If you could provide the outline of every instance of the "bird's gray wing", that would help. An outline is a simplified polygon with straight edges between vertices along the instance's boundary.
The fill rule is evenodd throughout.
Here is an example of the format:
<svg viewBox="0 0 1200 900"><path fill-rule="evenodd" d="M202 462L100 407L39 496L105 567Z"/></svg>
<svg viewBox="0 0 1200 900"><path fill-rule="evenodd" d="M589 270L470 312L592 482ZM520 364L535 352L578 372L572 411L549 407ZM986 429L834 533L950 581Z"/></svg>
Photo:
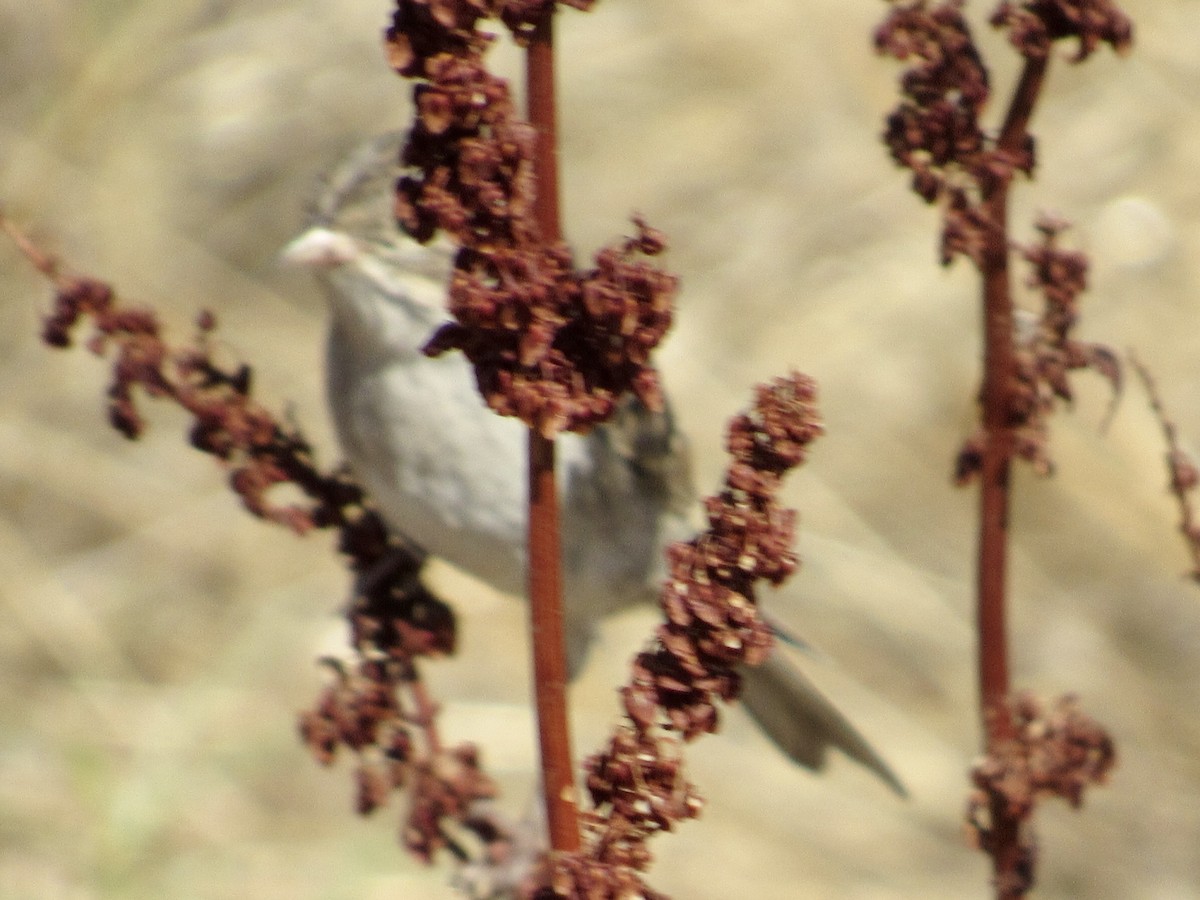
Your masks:
<svg viewBox="0 0 1200 900"><path fill-rule="evenodd" d="M638 496L648 498L657 510L682 515L695 505L698 496L693 482L690 445L686 437L678 427L669 402L664 400L662 410L651 410L634 395L627 395L618 404L611 418L594 429L589 438L601 479L636 485Z"/></svg>

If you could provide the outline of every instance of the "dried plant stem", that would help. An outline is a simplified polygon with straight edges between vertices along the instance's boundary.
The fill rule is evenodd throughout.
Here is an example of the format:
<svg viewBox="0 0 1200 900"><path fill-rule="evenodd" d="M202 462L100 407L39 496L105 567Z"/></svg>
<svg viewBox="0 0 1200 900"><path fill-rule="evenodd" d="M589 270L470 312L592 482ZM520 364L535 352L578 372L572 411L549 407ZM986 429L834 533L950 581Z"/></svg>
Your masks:
<svg viewBox="0 0 1200 900"><path fill-rule="evenodd" d="M551 848L558 852L578 851L580 841L566 698L567 671L564 635L559 516L555 472L555 442L532 427L529 432L529 492L528 577L531 614L531 635L543 789ZM555 101L551 10L538 23L526 52L528 118L536 131L534 167L536 185L535 212L541 237L549 245L561 239L558 208Z"/></svg>
<svg viewBox="0 0 1200 900"><path fill-rule="evenodd" d="M0 230L4 231L30 263L43 275L55 283L56 287L61 287L65 282L60 277L56 260L39 247L0 210Z"/></svg>
<svg viewBox="0 0 1200 900"><path fill-rule="evenodd" d="M981 267L983 274L984 347L983 423L987 438L982 461L978 585L979 679L981 708L988 745L1011 736L1011 726L1003 709L1009 688L1005 618L1009 473L1013 451L1011 392L1015 379L1013 303L1010 289L1007 217L1008 178L1001 178L984 198L986 218L992 230L984 248ZM1027 59L997 145L997 152L1015 152L1025 139L1029 119L1046 70L1045 59Z"/></svg>
<svg viewBox="0 0 1200 900"><path fill-rule="evenodd" d="M983 394L983 420L987 437L980 473L980 524L977 577L980 703L987 745L1010 736L1011 728L1004 710L1009 687L1005 606L1010 468L1013 440L1007 409L1013 368L1012 310L1005 248L989 247L984 256L984 289L985 375Z"/></svg>
<svg viewBox="0 0 1200 900"><path fill-rule="evenodd" d="M986 752L990 752L1013 735L1013 724L1006 700L1010 689L1006 618L1009 492L1013 437L1008 408L1014 368L1013 342L1013 311L1009 283L1005 221L1006 189L1001 187L988 199L989 221L999 228L983 253L984 282L983 287L985 349L985 372L983 392L983 421L986 437L980 470L980 512L977 579L977 614L979 697ZM990 811L994 848L992 853L998 898L1016 897L1003 886L1016 880L1006 877L1020 860L1019 820L1008 813L1002 798L996 797Z"/></svg>
<svg viewBox="0 0 1200 900"><path fill-rule="evenodd" d="M987 752L993 752L1015 734L1007 699L1010 690L1006 616L1009 489L1014 440L1011 395L1015 377L1013 302L1010 288L1007 216L1008 177L1001 177L983 198L986 218L991 230L982 253L984 328L983 426L986 436L980 470L980 521L977 580L977 623L980 708ZM995 843L992 851L997 897L1003 900L1023 896L1025 881L1016 874L1022 858L1018 820L998 797L990 809ZM997 144L998 153L1017 152L1025 140L1028 123L1045 75L1046 58L1027 58Z"/></svg>
<svg viewBox="0 0 1200 900"><path fill-rule="evenodd" d="M545 14L532 35L526 54L527 117L536 131L534 161L536 188L534 203L535 215L543 242L554 243L562 239L558 197L557 125L552 20L554 11L552 6Z"/></svg>
<svg viewBox="0 0 1200 900"><path fill-rule="evenodd" d="M1150 407L1161 428L1167 449L1167 464L1170 477L1169 488L1177 503L1180 515L1179 528L1192 559L1192 569L1189 574L1192 579L1200 581L1200 526L1190 497L1200 481L1196 465L1181 446L1176 424L1165 408L1152 373L1131 350L1128 357L1148 396Z"/></svg>
<svg viewBox="0 0 1200 900"><path fill-rule="evenodd" d="M567 671L564 638L559 520L554 468L554 442L531 429L529 433L529 580L534 678L543 788L551 846L556 851L575 851L579 845L578 819L566 703Z"/></svg>

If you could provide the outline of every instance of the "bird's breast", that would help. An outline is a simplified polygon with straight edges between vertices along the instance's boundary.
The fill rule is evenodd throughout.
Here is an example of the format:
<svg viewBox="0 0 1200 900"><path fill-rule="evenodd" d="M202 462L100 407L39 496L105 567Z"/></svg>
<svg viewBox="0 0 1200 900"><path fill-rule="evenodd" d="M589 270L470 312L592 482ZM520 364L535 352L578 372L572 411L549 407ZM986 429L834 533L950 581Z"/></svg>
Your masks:
<svg viewBox="0 0 1200 900"><path fill-rule="evenodd" d="M380 506L388 522L436 554L505 591L518 592L523 582L525 503L524 429L520 423L491 414L473 387L473 377L463 356L455 354L381 366L352 378L348 384L331 384L339 433L353 469Z"/></svg>

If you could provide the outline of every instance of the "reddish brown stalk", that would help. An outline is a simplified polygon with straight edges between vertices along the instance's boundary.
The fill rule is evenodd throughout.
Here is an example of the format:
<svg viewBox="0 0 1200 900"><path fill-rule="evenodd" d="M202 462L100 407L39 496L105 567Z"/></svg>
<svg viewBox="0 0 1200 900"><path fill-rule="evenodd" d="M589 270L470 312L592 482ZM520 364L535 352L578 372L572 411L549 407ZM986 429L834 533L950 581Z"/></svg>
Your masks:
<svg viewBox="0 0 1200 900"><path fill-rule="evenodd" d="M984 212L990 229L982 255L984 331L983 424L985 435L980 471L980 520L977 579L977 617L980 708L987 752L991 753L1013 736L1013 725L1007 699L1010 690L1006 620L1006 582L1010 469L1014 444L1011 396L1015 378L1013 311L1008 262L1007 196L1010 177L1001 177L984 197ZM991 806L994 846L992 854L998 900L1023 896L1026 880L1017 873L1023 857L1019 833L1020 822L999 799ZM1028 123L1046 71L1047 59L1027 58L996 147L997 153L1016 153L1025 142Z"/></svg>
<svg viewBox="0 0 1200 900"><path fill-rule="evenodd" d="M983 424L987 437L982 458L980 535L978 565L979 680L981 708L988 745L1012 735L1004 709L1009 687L1005 614L1009 469L1013 450L1013 417L1010 410L1011 390L1015 380L1013 305L1010 291L1007 210L1008 178L1000 178L984 200L986 217L991 229L982 257L984 328ZM998 153L1017 152L1026 138L1028 122L1046 71L1046 58L1027 59L996 148Z"/></svg>
<svg viewBox="0 0 1200 900"><path fill-rule="evenodd" d="M567 669L565 651L558 500L555 477L555 443L533 427L529 431L529 487L528 576L535 693L544 795L551 848L559 852L574 852L581 846L566 700ZM558 208L555 101L552 28L553 6L549 6L534 30L526 52L527 115L536 132L533 164L536 187L534 207L541 239L549 245L561 239Z"/></svg>
<svg viewBox="0 0 1200 900"><path fill-rule="evenodd" d="M534 157L533 161L536 185L534 209L542 240L549 244L558 242L561 238L558 191L557 125L553 39L553 7L550 7L532 34L526 53L527 118L536 131Z"/></svg>

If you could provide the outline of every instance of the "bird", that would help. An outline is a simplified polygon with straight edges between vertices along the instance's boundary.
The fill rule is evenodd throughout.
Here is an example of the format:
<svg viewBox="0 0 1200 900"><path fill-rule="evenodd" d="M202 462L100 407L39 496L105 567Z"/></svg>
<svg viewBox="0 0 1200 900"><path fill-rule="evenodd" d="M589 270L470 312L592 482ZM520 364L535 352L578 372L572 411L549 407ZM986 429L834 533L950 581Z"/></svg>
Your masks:
<svg viewBox="0 0 1200 900"><path fill-rule="evenodd" d="M326 388L334 427L349 466L390 526L424 549L506 594L521 595L524 590L526 523L526 425L489 411L478 391L470 364L460 352L428 357L421 348L448 316L444 300L455 247L443 238L421 245L400 230L394 215L394 192L405 133L391 132L361 144L322 178L303 231L283 249L285 262L312 270L327 300ZM657 411L628 396L611 419L585 434L563 433L556 440L556 461L561 505L565 640L570 675L580 672L602 619L634 604L655 602L666 570L663 548L696 533L699 495L692 481L689 445L667 402ZM816 772L824 768L830 748L841 751L903 797L906 789L879 752L791 660L775 651L761 666L743 668L743 704L765 733L793 762Z"/></svg>

